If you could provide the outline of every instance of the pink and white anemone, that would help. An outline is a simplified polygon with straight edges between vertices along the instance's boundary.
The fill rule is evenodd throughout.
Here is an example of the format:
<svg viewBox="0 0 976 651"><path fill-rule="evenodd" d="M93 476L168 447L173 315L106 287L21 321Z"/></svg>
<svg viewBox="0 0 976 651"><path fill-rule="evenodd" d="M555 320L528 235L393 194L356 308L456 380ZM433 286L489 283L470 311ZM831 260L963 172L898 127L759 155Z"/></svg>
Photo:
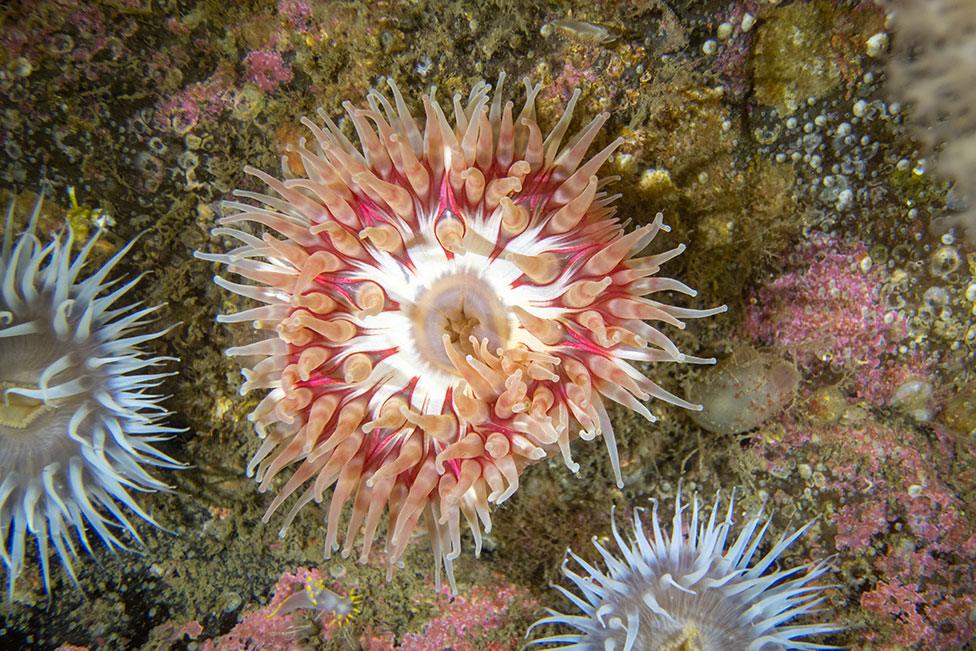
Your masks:
<svg viewBox="0 0 976 651"><path fill-rule="evenodd" d="M733 537L734 495L723 518L719 519L720 498L718 494L707 520L696 495L692 502L690 523L684 519L687 506L682 504L679 489L669 532L663 528L658 516L658 502L654 501L649 535L641 517L642 508L634 509L633 537L622 537L613 515L611 519L616 554L594 539L593 543L607 567L604 571L570 551L561 571L574 584L570 589L554 586L575 607L571 615L548 609L549 615L529 628L552 624L574 630L531 640L528 646L545 645L551 649L583 651L629 651L651 649L666 651L769 651L830 649L839 648L805 639L843 630L835 624L810 621L795 624L794 620L816 613L828 587L815 582L832 568L829 560L792 567L778 565L785 551L813 525L813 521L779 540L765 553L759 552L772 520L756 512ZM570 558L583 572L579 574L569 567Z"/></svg>
<svg viewBox="0 0 976 651"><path fill-rule="evenodd" d="M50 590L49 552L52 545L72 581L77 582L72 563L78 556L75 539L91 554L87 530L89 526L109 548L126 548L118 535L122 531L141 543L136 529L121 507L155 525L154 519L139 506L130 491L168 490L168 486L147 472L146 467L173 469L183 467L154 446L176 430L159 423L168 413L160 404L162 397L148 392L170 373L154 371L172 358L147 356L140 346L166 332L144 332L150 316L160 307L116 306L140 279L125 281L110 278L111 271L132 246L131 242L86 278L82 273L98 237L93 237L72 257L73 236L69 228L44 245L34 233L41 205L38 199L26 230L15 238L12 202L8 210L0 252L0 555L7 572L8 598L12 598L14 583L24 568L28 537L35 538L45 589Z"/></svg>
<svg viewBox="0 0 976 651"><path fill-rule="evenodd" d="M698 310L672 306L646 297L661 292L697 293L677 280L655 276L662 265L685 250L683 244L664 252L636 257L665 227L662 214L629 233L615 216L614 199L596 173L623 141L617 138L588 159L585 155L610 115L602 112L566 141L579 90L545 138L536 119L535 100L541 86L526 83L526 102L517 117L502 95L503 74L492 98L489 84L476 83L466 102L455 95L451 122L432 92L421 99L426 120L418 124L392 81L392 101L374 89L361 109L346 101L346 125L358 134L358 146L323 112L324 127L303 118L311 135L282 159L283 181L248 166L245 170L271 188L269 194L238 189L215 233L240 243L227 253L198 255L251 282L242 284L216 276L217 285L264 305L217 318L224 323L251 322L266 338L227 350L227 355L249 359L241 392L269 391L250 416L262 441L247 470L260 481L260 491L277 490L264 520L298 492L281 534L302 507L333 489L327 512L326 557L336 550L341 513L351 500L352 510L341 554L347 557L362 532L361 561L367 560L384 512L389 509L385 550L390 568L401 559L415 529L422 523L431 536L438 585L442 564L453 587L452 561L459 555L462 516L480 549L482 531L490 531L489 505L505 502L517 489L522 468L557 452L574 473L571 439L604 437L618 485L621 481L616 442L604 401L611 400L654 420L644 401L654 397L691 410L700 408L664 390L634 365L643 362L714 363L682 353L650 320L684 328L682 319L710 316L726 309ZM281 488L273 482L289 466L294 470Z"/></svg>

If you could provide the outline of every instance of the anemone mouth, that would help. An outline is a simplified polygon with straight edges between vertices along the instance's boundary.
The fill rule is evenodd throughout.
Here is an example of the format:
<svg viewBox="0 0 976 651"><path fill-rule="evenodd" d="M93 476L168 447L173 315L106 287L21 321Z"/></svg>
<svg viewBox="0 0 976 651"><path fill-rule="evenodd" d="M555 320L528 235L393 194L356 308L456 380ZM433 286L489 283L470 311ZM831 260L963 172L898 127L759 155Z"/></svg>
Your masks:
<svg viewBox="0 0 976 651"><path fill-rule="evenodd" d="M69 413L74 410L67 403L75 403L78 394L92 388L93 381L88 372L76 373L85 358L82 349L68 350L55 334L41 328L39 332L15 338L0 338L0 359L4 361L0 376L0 433L15 437L20 433L30 437L33 445L41 445L40 440L50 438L36 435L38 431L50 429L49 418L60 420L58 413L66 406Z"/></svg>
<svg viewBox="0 0 976 651"><path fill-rule="evenodd" d="M41 400L21 395L13 392L9 392L8 389L26 389L35 390L39 388L37 385L23 386L13 383L0 381L0 427L16 430L24 430L46 413L53 411L55 407Z"/></svg>
<svg viewBox="0 0 976 651"><path fill-rule="evenodd" d="M508 316L510 310L491 286L476 274L464 271L447 274L439 278L421 293L418 300L407 313L418 352L422 359L436 368L459 379L464 378L452 358L453 348L466 358L477 353L473 342L486 342L490 350L505 349L509 347L512 331Z"/></svg>
<svg viewBox="0 0 976 651"><path fill-rule="evenodd" d="M707 646L703 638L702 632L695 622L686 622L683 627L670 640L666 641L660 651L702 651L711 647Z"/></svg>

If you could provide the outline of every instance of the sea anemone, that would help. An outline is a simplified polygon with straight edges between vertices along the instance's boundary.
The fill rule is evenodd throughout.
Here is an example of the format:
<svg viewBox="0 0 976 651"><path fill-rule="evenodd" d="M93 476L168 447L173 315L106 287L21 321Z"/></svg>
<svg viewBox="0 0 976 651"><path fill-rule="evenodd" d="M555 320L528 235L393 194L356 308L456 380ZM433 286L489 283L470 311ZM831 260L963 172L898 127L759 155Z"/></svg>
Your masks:
<svg viewBox="0 0 976 651"><path fill-rule="evenodd" d="M169 413L160 405L161 397L146 392L168 374L150 371L172 358L146 357L140 346L166 332L141 332L156 307L112 307L139 281L139 277L123 283L108 276L133 244L129 243L89 277L79 277L99 237L94 235L72 258L73 235L70 228L45 245L33 233L42 205L39 197L25 231L14 240L13 201L7 213L0 255L0 464L0 553L8 575L8 599L12 598L14 582L23 569L27 533L35 538L45 589L50 590L49 545L53 546L72 581L78 584L71 562L78 556L71 528L87 552L92 553L85 525L89 525L109 548L126 548L117 536L121 530L142 542L121 505L153 525L153 519L135 501L129 491L168 490L167 486L148 473L144 467L177 468L182 466L153 446L174 431L158 422Z"/></svg>
<svg viewBox="0 0 976 651"><path fill-rule="evenodd" d="M489 503L502 503L517 490L521 469L558 449L571 470L579 469L570 456L570 438L604 436L618 484L621 480L615 441L604 397L654 419L643 402L652 396L686 408L698 408L664 390L629 362L714 362L685 355L646 319L684 328L683 318L704 317L725 309L691 310L645 298L648 294L672 290L695 296L694 290L673 279L654 277L661 265L685 248L634 258L665 227L662 216L626 235L597 171L623 141L618 138L586 161L585 154L609 116L601 113L563 146L579 90L545 139L535 118L535 97L541 89L526 82L527 101L516 119L512 102L501 103L502 74L493 100L484 81L474 86L466 103L455 95L453 127L432 93L422 98L426 121L420 128L392 81L393 101L371 90L366 109L343 104L361 145L357 147L324 112L324 128L303 118L314 139L314 151L302 140L281 161L286 178L301 167L305 175L281 180L247 166L244 171L266 183L278 196L237 189L235 196L256 202L228 201L215 234L237 239L241 245L226 254L199 254L255 284L239 284L217 276L217 285L266 305L217 318L228 323L251 321L271 337L226 351L229 356L254 358L241 390L271 389L250 416L263 442L247 468L267 492L282 469L297 466L269 507L265 520L291 495L309 483L287 516L281 534L301 508L334 487L327 514L326 557L336 550L340 515L349 500L353 504L342 553L346 557L363 530L361 560L365 563L385 509L389 509L385 552L391 566L399 561L421 519L432 540L438 586L442 563L453 588L452 560L460 553L460 522L463 515L480 550L482 528L490 531ZM230 226L248 222L271 229L258 236Z"/></svg>
<svg viewBox="0 0 976 651"><path fill-rule="evenodd" d="M570 551L561 571L579 589L579 595L561 586L554 586L578 609L579 614L564 614L556 611L532 625L559 624L576 630L533 640L529 645L560 644L557 649L604 650L717 651L722 650L769 651L791 649L831 649L836 647L805 641L801 639L842 630L830 623L788 624L796 618L816 611L828 586L813 583L832 568L828 560L784 569L772 568L791 544L808 530L813 521L788 536L781 537L769 551L754 561L772 519L757 513L746 522L730 546L726 546L733 527L734 494L723 521L715 522L721 501L718 495L705 523L698 498L693 499L690 524L682 521L685 509L678 492L670 532L663 531L654 499L651 526L653 537L649 539L640 514L643 509L634 509L634 539L623 539L612 516L612 534L620 554L613 555L594 538L594 545L608 568L605 573ZM569 557L583 570L583 576L569 568Z"/></svg>

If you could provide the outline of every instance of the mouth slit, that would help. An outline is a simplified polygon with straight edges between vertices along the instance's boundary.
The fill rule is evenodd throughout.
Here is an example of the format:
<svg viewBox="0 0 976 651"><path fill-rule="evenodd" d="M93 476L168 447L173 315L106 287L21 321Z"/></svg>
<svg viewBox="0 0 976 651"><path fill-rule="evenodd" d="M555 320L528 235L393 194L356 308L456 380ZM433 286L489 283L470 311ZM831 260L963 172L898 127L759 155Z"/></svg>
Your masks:
<svg viewBox="0 0 976 651"><path fill-rule="evenodd" d="M464 272L443 275L420 295L410 311L409 318L418 352L425 361L441 371L461 378L445 347L444 334L448 337L451 344L465 356L477 354L472 339L478 342L486 341L489 351L508 347L511 337L511 328L508 316L510 312L491 286L475 274Z"/></svg>

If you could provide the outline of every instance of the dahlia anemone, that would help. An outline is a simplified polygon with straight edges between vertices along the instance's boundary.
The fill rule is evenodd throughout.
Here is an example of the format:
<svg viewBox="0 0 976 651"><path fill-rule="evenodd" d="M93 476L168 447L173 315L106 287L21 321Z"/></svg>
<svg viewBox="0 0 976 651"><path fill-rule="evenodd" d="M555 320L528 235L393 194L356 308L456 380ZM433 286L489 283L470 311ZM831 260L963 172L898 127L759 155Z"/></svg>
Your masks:
<svg viewBox="0 0 976 651"><path fill-rule="evenodd" d="M23 569L27 533L35 538L45 589L50 590L49 548L52 544L73 583L78 584L71 562L78 556L71 528L89 555L92 550L85 528L88 524L109 548L126 548L116 534L123 530L142 543L121 505L153 525L155 520L136 503L129 491L168 490L168 486L149 474L144 467L177 468L182 466L153 446L175 430L158 423L168 412L159 404L162 398L146 392L168 374L149 371L172 358L146 357L139 346L166 332L140 332L157 307L139 308L139 304L113 307L140 279L121 282L108 276L132 245L132 241L87 278L79 277L98 237L94 235L73 258L71 228L45 245L33 234L42 203L38 198L26 230L14 240L12 202L8 210L0 254L0 534L0 553L8 575L8 599L12 598L14 582Z"/></svg>
<svg viewBox="0 0 976 651"><path fill-rule="evenodd" d="M662 651L769 651L791 649L831 649L836 647L801 640L842 630L830 623L787 624L796 618L813 612L825 598L820 593L830 587L813 583L832 568L829 560L770 571L790 545L807 531L813 522L778 540L769 551L754 561L772 519L757 513L746 522L730 546L726 546L733 528L734 494L723 521L716 521L721 499L717 496L706 523L697 496L693 499L690 523L684 523L680 489L676 500L670 533L661 529L656 500L652 500L652 538L647 536L639 508L634 511L634 539L623 539L612 514L612 534L620 554L614 555L594 539L593 543L606 565L605 573L570 551L561 571L576 587L579 593L554 585L580 612L570 615L547 609L550 615L536 622L529 631L540 625L556 624L576 629L574 633L563 633L533 640L528 645L559 644L558 649L609 650L655 649ZM569 557L584 571L582 576L569 568Z"/></svg>
<svg viewBox="0 0 976 651"><path fill-rule="evenodd" d="M462 515L480 551L482 529L490 531L489 503L502 503L517 490L521 469L558 449L571 471L579 468L570 455L570 438L604 436L618 484L621 480L614 435L603 399L608 398L655 420L643 402L652 396L686 408L699 408L662 389L628 362L709 362L683 354L646 319L684 328L683 318L704 317L725 309L697 310L671 306L644 297L660 291L696 292L676 280L654 277L661 265L685 248L634 258L665 227L662 216L626 235L597 172L623 140L616 139L587 161L584 156L609 114L600 114L562 147L579 91L544 139L533 108L540 87L526 83L527 101L516 119L512 102L501 103L502 74L493 100L484 81L473 87L466 105L455 95L453 127L432 93L422 98L426 121L421 129L392 81L393 102L373 89L365 109L343 104L361 143L358 149L323 112L324 128L303 118L314 139L314 151L303 140L281 162L286 178L300 161L306 175L281 181L249 166L244 170L269 186L278 196L239 190L234 195L254 202L229 201L215 234L237 239L241 245L226 254L199 254L256 284L240 284L216 277L217 285L266 305L217 318L226 323L253 321L257 329L273 331L272 337L227 351L228 356L257 358L240 390L271 389L250 416L263 442L247 468L266 492L282 469L298 465L269 507L265 521L287 498L309 482L286 518L281 534L301 508L333 487L327 515L326 556L336 550L340 513L353 500L342 555L347 556L363 530L361 560L365 563L385 509L389 509L386 548L389 565L397 564L421 518L432 539L438 585L442 563L453 588L452 560L459 555ZM278 233L256 236L228 225L256 223Z"/></svg>

